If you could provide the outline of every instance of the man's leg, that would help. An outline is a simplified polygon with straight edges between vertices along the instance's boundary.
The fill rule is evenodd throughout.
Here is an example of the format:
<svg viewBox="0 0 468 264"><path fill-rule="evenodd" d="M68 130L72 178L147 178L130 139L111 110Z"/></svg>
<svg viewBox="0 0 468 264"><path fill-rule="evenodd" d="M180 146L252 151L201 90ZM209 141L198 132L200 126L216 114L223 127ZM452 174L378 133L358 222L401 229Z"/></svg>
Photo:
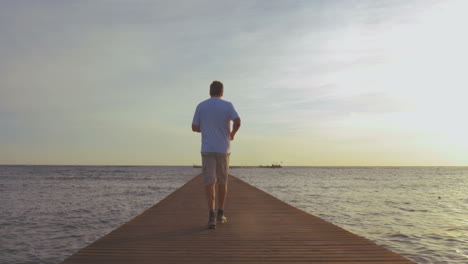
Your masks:
<svg viewBox="0 0 468 264"><path fill-rule="evenodd" d="M211 153L202 153L202 164L203 182L205 186L205 189L208 205L209 210L214 210L215 206L215 194L216 172L216 158L215 154Z"/></svg>
<svg viewBox="0 0 468 264"><path fill-rule="evenodd" d="M217 164L216 171L218 183L218 208L222 210L224 210L225 202L227 193L227 189L229 170L229 166L230 154L218 154L217 157Z"/></svg>
<svg viewBox="0 0 468 264"><path fill-rule="evenodd" d="M224 210L225 200L226 200L227 188L227 184L218 184L218 209Z"/></svg>
<svg viewBox="0 0 468 264"><path fill-rule="evenodd" d="M208 203L208 207L210 211L215 209L215 184L208 184L206 185L205 185L207 201Z"/></svg>
<svg viewBox="0 0 468 264"><path fill-rule="evenodd" d="M214 211L215 205L215 194L216 172L216 158L215 154L209 153L202 153L203 180L205 187L205 191L208 203L209 213L208 228L212 229L216 228L215 209Z"/></svg>
<svg viewBox="0 0 468 264"><path fill-rule="evenodd" d="M208 227L209 229L213 229L216 228L216 221L215 216L216 218L215 211L215 184L206 184L205 187L208 204L209 212Z"/></svg>
<svg viewBox="0 0 468 264"><path fill-rule="evenodd" d="M224 209L227 191L227 183L223 184L218 184L218 202L217 221L219 223L225 223L227 222L227 218L224 214Z"/></svg>
<svg viewBox="0 0 468 264"><path fill-rule="evenodd" d="M225 203L227 195L228 173L229 167L229 162L230 154L221 154L217 156L217 168L218 190L218 204L217 223L226 223L227 219L224 215L224 211Z"/></svg>

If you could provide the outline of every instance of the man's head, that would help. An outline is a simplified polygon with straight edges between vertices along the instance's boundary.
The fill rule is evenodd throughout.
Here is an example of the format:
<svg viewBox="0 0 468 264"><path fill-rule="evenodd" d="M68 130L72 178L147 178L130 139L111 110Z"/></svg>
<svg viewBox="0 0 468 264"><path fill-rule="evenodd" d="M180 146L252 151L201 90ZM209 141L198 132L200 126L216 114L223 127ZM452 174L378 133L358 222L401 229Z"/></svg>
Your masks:
<svg viewBox="0 0 468 264"><path fill-rule="evenodd" d="M223 84L219 81L213 81L210 86L210 96L215 97L222 97L223 95L223 89L224 91Z"/></svg>

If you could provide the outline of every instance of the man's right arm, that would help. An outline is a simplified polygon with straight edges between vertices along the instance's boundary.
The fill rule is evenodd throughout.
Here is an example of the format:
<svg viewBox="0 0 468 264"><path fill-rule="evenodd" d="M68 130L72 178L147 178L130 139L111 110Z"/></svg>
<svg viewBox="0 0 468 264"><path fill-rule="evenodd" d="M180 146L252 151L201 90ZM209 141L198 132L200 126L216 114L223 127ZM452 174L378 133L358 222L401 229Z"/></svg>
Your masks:
<svg viewBox="0 0 468 264"><path fill-rule="evenodd" d="M198 105L195 111L192 123L192 131L195 132L201 132L200 123L200 118L199 105Z"/></svg>
<svg viewBox="0 0 468 264"><path fill-rule="evenodd" d="M192 124L192 131L195 132L201 132L201 130L200 125L198 125Z"/></svg>
<svg viewBox="0 0 468 264"><path fill-rule="evenodd" d="M230 134L230 137L231 141L234 140L234 137L237 132L239 129L241 125L241 120L239 117L233 120L233 128Z"/></svg>

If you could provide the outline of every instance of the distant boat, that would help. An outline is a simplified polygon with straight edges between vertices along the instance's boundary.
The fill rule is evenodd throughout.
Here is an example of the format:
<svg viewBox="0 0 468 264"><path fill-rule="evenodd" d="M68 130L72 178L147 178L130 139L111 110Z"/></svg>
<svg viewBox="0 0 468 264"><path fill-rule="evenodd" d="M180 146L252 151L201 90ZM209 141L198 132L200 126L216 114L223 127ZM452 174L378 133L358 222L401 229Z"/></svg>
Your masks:
<svg viewBox="0 0 468 264"><path fill-rule="evenodd" d="M259 168L281 168L283 167L279 164L272 164L270 165L265 165L267 166L261 165L260 164Z"/></svg>
<svg viewBox="0 0 468 264"><path fill-rule="evenodd" d="M193 168L202 168L202 166L200 165L193 165Z"/></svg>

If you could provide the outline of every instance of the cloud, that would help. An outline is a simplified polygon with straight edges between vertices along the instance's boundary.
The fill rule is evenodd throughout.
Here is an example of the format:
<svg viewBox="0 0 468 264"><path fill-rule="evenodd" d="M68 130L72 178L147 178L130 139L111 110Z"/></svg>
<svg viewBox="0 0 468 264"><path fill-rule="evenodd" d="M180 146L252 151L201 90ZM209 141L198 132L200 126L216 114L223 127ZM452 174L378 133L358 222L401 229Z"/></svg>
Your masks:
<svg viewBox="0 0 468 264"><path fill-rule="evenodd" d="M455 71L439 73L459 55L463 42L455 42L454 51L442 53L440 48L434 50L423 43L445 44L435 39L430 29L437 29L446 39L457 40L455 32L428 22L431 16L421 16L422 12L429 14L433 1L302 1L196 1L103 0L99 1L8 1L0 3L0 32L2 36L0 51L0 114L2 151L19 146L44 146L46 155L48 144L53 157L59 159L62 151L79 148L82 157L88 149L79 146L108 148L115 152L140 149L146 160L156 157L170 162L161 155L151 155L151 135L166 143L160 148L180 150L178 137L184 137L196 104L208 97L208 84L215 79L223 81L226 88L225 99L232 101L243 119L242 133L255 141L255 135L265 136L262 144L283 139L278 145L285 148L292 142L285 139L292 135L302 139L314 137L327 142L343 143L348 132L365 150L365 140L356 140L359 134L372 138L369 142L379 140L373 128L389 129L382 120L391 120L403 112L421 111L411 117L423 116L439 98L437 84L451 86L464 83L461 67L452 67ZM457 19L445 19L451 28L456 28ZM426 63L430 58L435 58L439 64ZM455 94L460 95L456 88L446 88ZM118 159L130 159L130 155L121 155ZM135 147L118 143L126 140ZM325 147L338 150L331 143ZM422 93L427 100L419 100Z"/></svg>

